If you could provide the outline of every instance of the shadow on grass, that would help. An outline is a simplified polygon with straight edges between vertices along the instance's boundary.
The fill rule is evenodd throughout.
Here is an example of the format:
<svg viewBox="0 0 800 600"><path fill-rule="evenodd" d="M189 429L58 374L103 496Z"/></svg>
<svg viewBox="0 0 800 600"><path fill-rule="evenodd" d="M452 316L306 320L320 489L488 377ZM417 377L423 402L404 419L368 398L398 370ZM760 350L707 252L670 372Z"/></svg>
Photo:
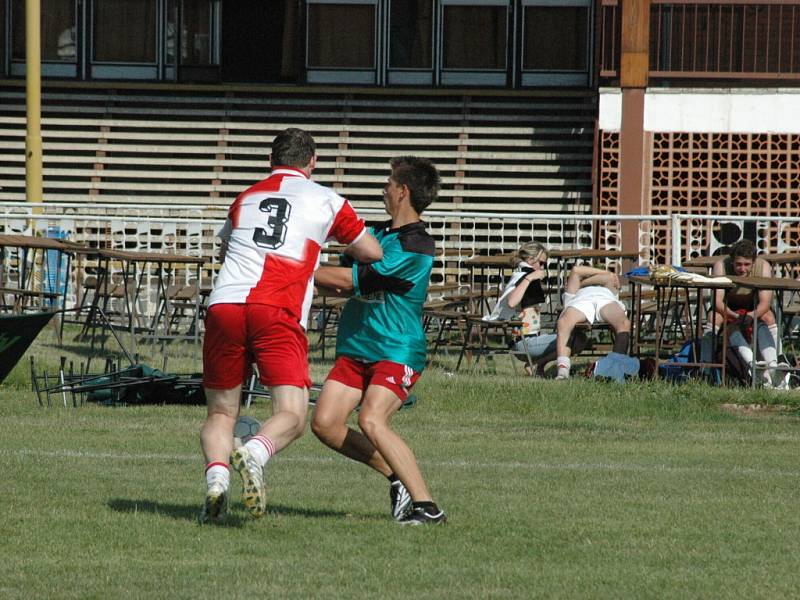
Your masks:
<svg viewBox="0 0 800 600"><path fill-rule="evenodd" d="M182 505L156 502L147 500L135 500L115 498L108 501L108 505L112 510L122 513L148 513L167 516L177 520L196 522L200 510L198 505ZM242 527L246 520L240 516L229 512L223 521L213 525L224 527Z"/></svg>
<svg viewBox="0 0 800 600"><path fill-rule="evenodd" d="M267 512L273 514L291 516L298 516L312 518L334 518L364 520L386 520L386 514L380 513L368 513L360 512L354 513L335 510L325 510L304 508L275 504L268 504L267 508Z"/></svg>
<svg viewBox="0 0 800 600"><path fill-rule="evenodd" d="M43 347L51 348L54 352L61 353L67 352L88 358L93 358L111 356L124 358L124 352L118 348L104 348L96 341L94 349L91 348L90 340L80 341L82 340L73 340L71 344L69 341L65 340L63 344L59 344L56 342L42 344Z"/></svg>

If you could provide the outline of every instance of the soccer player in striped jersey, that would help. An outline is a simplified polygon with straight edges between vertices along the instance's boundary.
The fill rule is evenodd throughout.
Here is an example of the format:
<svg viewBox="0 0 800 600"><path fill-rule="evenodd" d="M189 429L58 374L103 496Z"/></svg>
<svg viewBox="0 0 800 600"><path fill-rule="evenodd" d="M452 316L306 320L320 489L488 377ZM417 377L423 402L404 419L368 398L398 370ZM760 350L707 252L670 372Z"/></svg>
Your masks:
<svg viewBox="0 0 800 600"><path fill-rule="evenodd" d="M227 508L230 477L228 459L243 479L243 503L254 517L265 513L264 465L271 457L303 434L305 428L310 384L305 327L312 298L314 273L319 264L320 248L330 239L346 245L348 254L365 264L380 259L384 252L346 199L309 179L316 165L315 140L306 132L292 127L274 138L270 157L271 175L240 194L231 206L220 234L224 259L209 300L203 348L203 383L207 401L207 419L201 431L201 445L205 458L207 491L200 522L213 521L223 517ZM270 388L274 413L246 445L233 449L233 431L239 412L242 384L249 377L253 361L257 364L261 383Z"/></svg>
<svg viewBox="0 0 800 600"><path fill-rule="evenodd" d="M421 320L434 258L434 240L427 232L419 214L436 199L440 184L438 172L431 162L421 158L406 156L392 159L390 175L384 189L385 209L392 219L372 231L384 250L383 259L370 265L357 260L348 267L321 267L316 278L318 285L353 294L343 309L337 332L336 360L317 402L311 428L323 443L346 456L369 466L389 479L392 516L402 524L444 523L445 516L432 499L412 451L401 437L391 429L390 420L406 399L425 366L426 342ZM347 417L360 405L359 431L347 427Z"/></svg>

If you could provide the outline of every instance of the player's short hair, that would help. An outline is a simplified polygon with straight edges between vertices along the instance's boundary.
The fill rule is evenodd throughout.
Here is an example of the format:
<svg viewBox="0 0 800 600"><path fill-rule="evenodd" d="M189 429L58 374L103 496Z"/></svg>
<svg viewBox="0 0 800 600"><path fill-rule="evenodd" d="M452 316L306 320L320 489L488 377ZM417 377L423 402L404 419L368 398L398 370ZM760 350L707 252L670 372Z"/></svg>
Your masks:
<svg viewBox="0 0 800 600"><path fill-rule="evenodd" d="M529 243L522 244L515 253L515 262L526 261L531 258L537 259L543 262L545 261L549 255L549 251L543 244L536 242L527 242Z"/></svg>
<svg viewBox="0 0 800 600"><path fill-rule="evenodd" d="M271 167L287 166L304 169L310 163L316 152L316 146L313 137L307 132L298 128L287 128L276 136L273 141L270 158Z"/></svg>
<svg viewBox="0 0 800 600"><path fill-rule="evenodd" d="M751 260L755 260L757 255L757 249L755 243L748 239L743 239L731 245L729 249L729 255L732 261L738 258L746 258Z"/></svg>
<svg viewBox="0 0 800 600"><path fill-rule="evenodd" d="M392 179L398 184L407 186L411 194L411 205L419 215L436 199L440 188L440 176L435 166L429 159L413 156L401 156L390 159Z"/></svg>

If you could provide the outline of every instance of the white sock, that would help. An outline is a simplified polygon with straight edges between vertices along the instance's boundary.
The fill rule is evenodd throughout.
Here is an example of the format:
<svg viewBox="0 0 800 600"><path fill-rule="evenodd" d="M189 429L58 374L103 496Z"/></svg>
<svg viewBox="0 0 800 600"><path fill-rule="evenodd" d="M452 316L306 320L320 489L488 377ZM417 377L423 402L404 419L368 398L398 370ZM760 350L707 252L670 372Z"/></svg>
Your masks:
<svg viewBox="0 0 800 600"><path fill-rule="evenodd" d="M559 356L557 359L557 370L558 368L557 376L564 377L568 377L570 373L571 364L570 357L564 356Z"/></svg>
<svg viewBox="0 0 800 600"><path fill-rule="evenodd" d="M230 481L230 473L229 468L227 465L220 462L213 462L208 464L205 471L207 486L209 489L213 484L217 483L221 484L226 491L229 487Z"/></svg>
<svg viewBox="0 0 800 600"><path fill-rule="evenodd" d="M777 356L777 352L775 348L768 347L761 350L762 358L767 362L767 368L764 372L763 378L769 383L772 384L776 381Z"/></svg>
<svg viewBox="0 0 800 600"><path fill-rule="evenodd" d="M742 358L744 362L748 365L748 367L752 364L753 360L753 354L751 349L747 346L736 346L735 349L739 354Z"/></svg>
<svg viewBox="0 0 800 600"><path fill-rule="evenodd" d="M771 368L777 366L777 353L776 348L768 347L761 349L761 354L763 358Z"/></svg>
<svg viewBox="0 0 800 600"><path fill-rule="evenodd" d="M276 452L274 444L270 439L262 435L255 435L244 445L259 465L263 467L267 462Z"/></svg>

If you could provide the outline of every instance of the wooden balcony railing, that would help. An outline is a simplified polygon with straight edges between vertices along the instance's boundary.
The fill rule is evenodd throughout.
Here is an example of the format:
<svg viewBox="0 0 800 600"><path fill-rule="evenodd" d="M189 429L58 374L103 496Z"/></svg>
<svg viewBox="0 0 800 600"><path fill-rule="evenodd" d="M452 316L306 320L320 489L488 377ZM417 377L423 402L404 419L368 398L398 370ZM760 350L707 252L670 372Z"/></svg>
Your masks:
<svg viewBox="0 0 800 600"><path fill-rule="evenodd" d="M696 0L653 0L650 15L650 78L685 78L751 80L800 80L800 0L760 0L756 3L738 0L696 2ZM620 50L620 19L621 7L618 0L603 0L598 23L600 38L600 78L614 78L618 76Z"/></svg>

